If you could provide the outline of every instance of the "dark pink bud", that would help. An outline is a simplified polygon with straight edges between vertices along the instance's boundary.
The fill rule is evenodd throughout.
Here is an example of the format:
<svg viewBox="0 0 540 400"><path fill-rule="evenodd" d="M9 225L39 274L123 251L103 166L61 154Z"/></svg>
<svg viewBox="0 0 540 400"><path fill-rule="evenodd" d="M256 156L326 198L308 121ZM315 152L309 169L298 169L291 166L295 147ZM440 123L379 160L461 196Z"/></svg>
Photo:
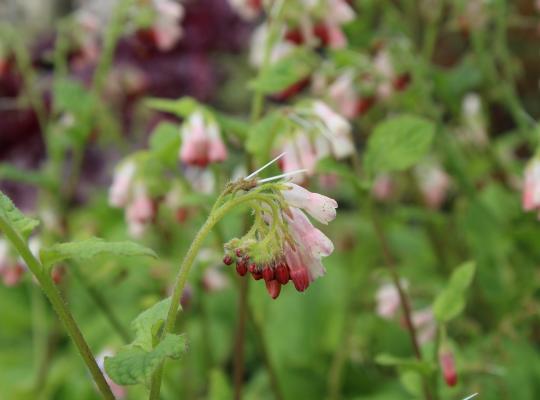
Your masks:
<svg viewBox="0 0 540 400"><path fill-rule="evenodd" d="M303 267L299 268L298 268L291 270L290 276L292 280L297 291L302 292L306 290L309 285L309 278L307 268Z"/></svg>
<svg viewBox="0 0 540 400"><path fill-rule="evenodd" d="M242 257L243 253L242 249L239 249L239 248L235 250L235 252L237 256L238 257Z"/></svg>
<svg viewBox="0 0 540 400"><path fill-rule="evenodd" d="M236 264L236 269L237 273L241 276L245 276L248 271L247 265L246 264L243 260L239 260Z"/></svg>
<svg viewBox="0 0 540 400"><path fill-rule="evenodd" d="M443 350L439 355L439 359L440 365L444 379L447 385L451 387L455 386L457 383L457 375L454 358L452 352L448 350Z"/></svg>
<svg viewBox="0 0 540 400"><path fill-rule="evenodd" d="M266 287L268 292L272 298L272 299L276 299L279 295L281 290L281 284L277 281L275 280L265 281Z"/></svg>
<svg viewBox="0 0 540 400"><path fill-rule="evenodd" d="M262 271L262 275L265 281L268 282L273 280L274 278L274 271L270 266L266 266Z"/></svg>
<svg viewBox="0 0 540 400"><path fill-rule="evenodd" d="M289 271L288 267L284 264L279 264L276 269L275 272L275 277L278 282L283 285L284 285L288 282L290 277L289 275Z"/></svg>
<svg viewBox="0 0 540 400"><path fill-rule="evenodd" d="M252 274L254 280L259 280L263 278L263 275L261 271L255 270Z"/></svg>
<svg viewBox="0 0 540 400"><path fill-rule="evenodd" d="M253 273L257 272L257 265L254 263L253 263L249 265L248 270L249 272L253 274Z"/></svg>
<svg viewBox="0 0 540 400"><path fill-rule="evenodd" d="M223 263L226 265L231 265L233 262L233 260L231 256L229 255L225 255L223 259Z"/></svg>
<svg viewBox="0 0 540 400"><path fill-rule="evenodd" d="M62 266L58 266L52 269L51 277L54 283L56 284L60 284L62 281L64 277L65 273L65 268Z"/></svg>

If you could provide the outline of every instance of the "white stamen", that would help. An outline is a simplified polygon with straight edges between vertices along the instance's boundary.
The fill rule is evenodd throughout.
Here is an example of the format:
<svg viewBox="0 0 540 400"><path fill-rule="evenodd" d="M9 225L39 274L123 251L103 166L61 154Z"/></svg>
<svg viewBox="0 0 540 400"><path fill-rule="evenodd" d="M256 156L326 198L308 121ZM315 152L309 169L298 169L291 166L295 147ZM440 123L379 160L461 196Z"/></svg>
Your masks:
<svg viewBox="0 0 540 400"><path fill-rule="evenodd" d="M462 400L469 400L477 396L478 394L479 393L475 393L469 396Z"/></svg>
<svg viewBox="0 0 540 400"><path fill-rule="evenodd" d="M244 180L247 180L252 178L258 174L260 172L278 160L283 157L286 153L287 152L283 152L275 158L269 162L252 173L244 178Z"/></svg>
<svg viewBox="0 0 540 400"><path fill-rule="evenodd" d="M288 177L298 174L307 172L307 169L299 169L301 170L297 170L289 172L272 177L266 178L258 181L258 183L263 183Z"/></svg>

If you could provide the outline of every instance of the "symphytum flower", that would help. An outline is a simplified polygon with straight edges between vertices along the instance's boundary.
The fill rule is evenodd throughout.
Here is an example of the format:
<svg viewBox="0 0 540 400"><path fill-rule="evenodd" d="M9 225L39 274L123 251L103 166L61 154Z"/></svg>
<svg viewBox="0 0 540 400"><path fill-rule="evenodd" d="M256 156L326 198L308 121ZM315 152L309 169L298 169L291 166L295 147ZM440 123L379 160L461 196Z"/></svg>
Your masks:
<svg viewBox="0 0 540 400"><path fill-rule="evenodd" d="M387 283L380 287L377 291L376 296L376 312L381 318L388 319L393 319L396 315L399 309L401 304L398 290L397 290L393 284Z"/></svg>
<svg viewBox="0 0 540 400"><path fill-rule="evenodd" d="M195 111L182 126L180 131L182 139L182 143L179 156L181 161L188 165L204 167L211 163L224 161L227 157L227 150L223 141L221 135L218 125L213 121L205 120L203 113L199 111Z"/></svg>
<svg viewBox="0 0 540 400"><path fill-rule="evenodd" d="M434 338L436 330L436 324L432 310L430 307L428 307L423 309L412 312L412 322L417 331L417 335L419 343L424 344L430 341Z"/></svg>
<svg viewBox="0 0 540 400"><path fill-rule="evenodd" d="M442 347L439 353L439 363L441 370L442 374L446 384L451 387L456 386L458 378L456 370L455 362L453 353L450 349Z"/></svg>
<svg viewBox="0 0 540 400"><path fill-rule="evenodd" d="M450 185L450 179L448 175L439 165L436 164L426 165L418 165L415 169L415 175L417 176L419 187L424 199L424 201L428 207L435 209L439 209L446 199Z"/></svg>
<svg viewBox="0 0 540 400"><path fill-rule="evenodd" d="M309 108L300 110L290 118L297 123L297 127L287 135L283 135L278 142L278 148L285 154L279 164L285 173L301 169L306 170L307 175L311 175L315 172L315 168L318 161L332 154L337 159L343 159L354 153L355 149L351 133L351 127L348 121L334 111L322 101L315 101ZM293 179L300 183L298 174Z"/></svg>
<svg viewBox="0 0 540 400"><path fill-rule="evenodd" d="M145 186L141 184L137 184L134 189L133 197L126 209L125 217L128 224L128 230L131 236L137 238L143 235L148 225L154 218L156 211L154 203L147 193Z"/></svg>
<svg viewBox="0 0 540 400"><path fill-rule="evenodd" d="M248 234L239 239L233 239L225 245L224 263L230 265L236 262L236 271L242 277L249 272L255 280L264 279L268 291L272 298L278 298L282 286L292 281L296 289L301 292L305 291L311 282L326 273L321 260L333 252L334 246L331 240L318 229L314 227L306 215L306 213L321 223L326 224L334 219L336 215L337 202L330 198L310 191L291 182L283 181L273 185L271 207L267 202L256 206L256 222Z"/></svg>
<svg viewBox="0 0 540 400"><path fill-rule="evenodd" d="M122 207L126 206L130 198L132 185L136 170L136 166L134 162L130 160L119 165L114 172L112 185L109 190L109 204L114 207Z"/></svg>
<svg viewBox="0 0 540 400"><path fill-rule="evenodd" d="M171 50L182 36L182 32L181 21L184 15L184 7L176 1L170 0L153 0L152 4L156 12L156 15L152 29L157 47L163 51Z"/></svg>
<svg viewBox="0 0 540 400"><path fill-rule="evenodd" d="M540 218L540 158L534 157L528 164L524 173L524 182L522 196L522 206L525 211L530 211L534 210L538 212L539 220Z"/></svg>

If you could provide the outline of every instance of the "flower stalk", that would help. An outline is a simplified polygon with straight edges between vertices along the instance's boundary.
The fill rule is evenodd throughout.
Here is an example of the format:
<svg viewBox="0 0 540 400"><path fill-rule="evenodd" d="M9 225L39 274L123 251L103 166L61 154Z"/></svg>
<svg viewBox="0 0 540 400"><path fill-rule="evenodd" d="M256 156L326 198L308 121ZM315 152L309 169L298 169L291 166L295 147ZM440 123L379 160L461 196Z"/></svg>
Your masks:
<svg viewBox="0 0 540 400"><path fill-rule="evenodd" d="M87 366L103 398L109 400L114 400L114 396L101 371L86 341L75 320L67 307L58 290L52 281L46 270L33 254L26 243L21 237L4 218L0 217L0 229L12 244L28 266L38 281L42 289L52 305L54 310L64 325L70 337L75 343L80 354Z"/></svg>

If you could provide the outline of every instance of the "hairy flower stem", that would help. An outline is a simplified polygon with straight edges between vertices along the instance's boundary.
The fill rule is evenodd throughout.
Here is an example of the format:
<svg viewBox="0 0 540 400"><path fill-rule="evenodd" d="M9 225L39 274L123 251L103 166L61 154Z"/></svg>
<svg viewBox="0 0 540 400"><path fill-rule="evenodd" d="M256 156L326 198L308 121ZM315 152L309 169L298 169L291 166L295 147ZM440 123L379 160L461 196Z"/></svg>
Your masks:
<svg viewBox="0 0 540 400"><path fill-rule="evenodd" d="M412 347L416 358L422 362L422 355L417 335L416 329L413 323L410 301L401 283L400 278L395 265L395 259L391 251L388 241L381 224L379 216L371 198L369 200L369 207L372 225L377 238L381 246L384 260L390 274L393 283L399 295L400 303L405 321L406 327L409 334ZM424 377L422 377L423 383L424 398L427 400L433 400L428 383Z"/></svg>
<svg viewBox="0 0 540 400"><path fill-rule="evenodd" d="M75 343L80 354L87 366L96 384L104 399L114 399L112 392L95 360L87 343L77 324L45 268L41 264L34 256L26 243L4 218L0 217L0 229L16 249L38 281L43 291L51 303L60 320L62 321L69 335Z"/></svg>
<svg viewBox="0 0 540 400"><path fill-rule="evenodd" d="M171 301L164 327L162 333L162 338L168 333L173 333L176 320L178 306L192 266L196 256L209 233L218 222L234 208L242 204L252 201L267 201L266 197L259 193L249 193L233 198L226 202L220 207L211 212L207 219L196 235L189 248L183 260L175 280ZM158 400L160 396L160 390L163 371L163 362L157 369L152 378L149 400Z"/></svg>

